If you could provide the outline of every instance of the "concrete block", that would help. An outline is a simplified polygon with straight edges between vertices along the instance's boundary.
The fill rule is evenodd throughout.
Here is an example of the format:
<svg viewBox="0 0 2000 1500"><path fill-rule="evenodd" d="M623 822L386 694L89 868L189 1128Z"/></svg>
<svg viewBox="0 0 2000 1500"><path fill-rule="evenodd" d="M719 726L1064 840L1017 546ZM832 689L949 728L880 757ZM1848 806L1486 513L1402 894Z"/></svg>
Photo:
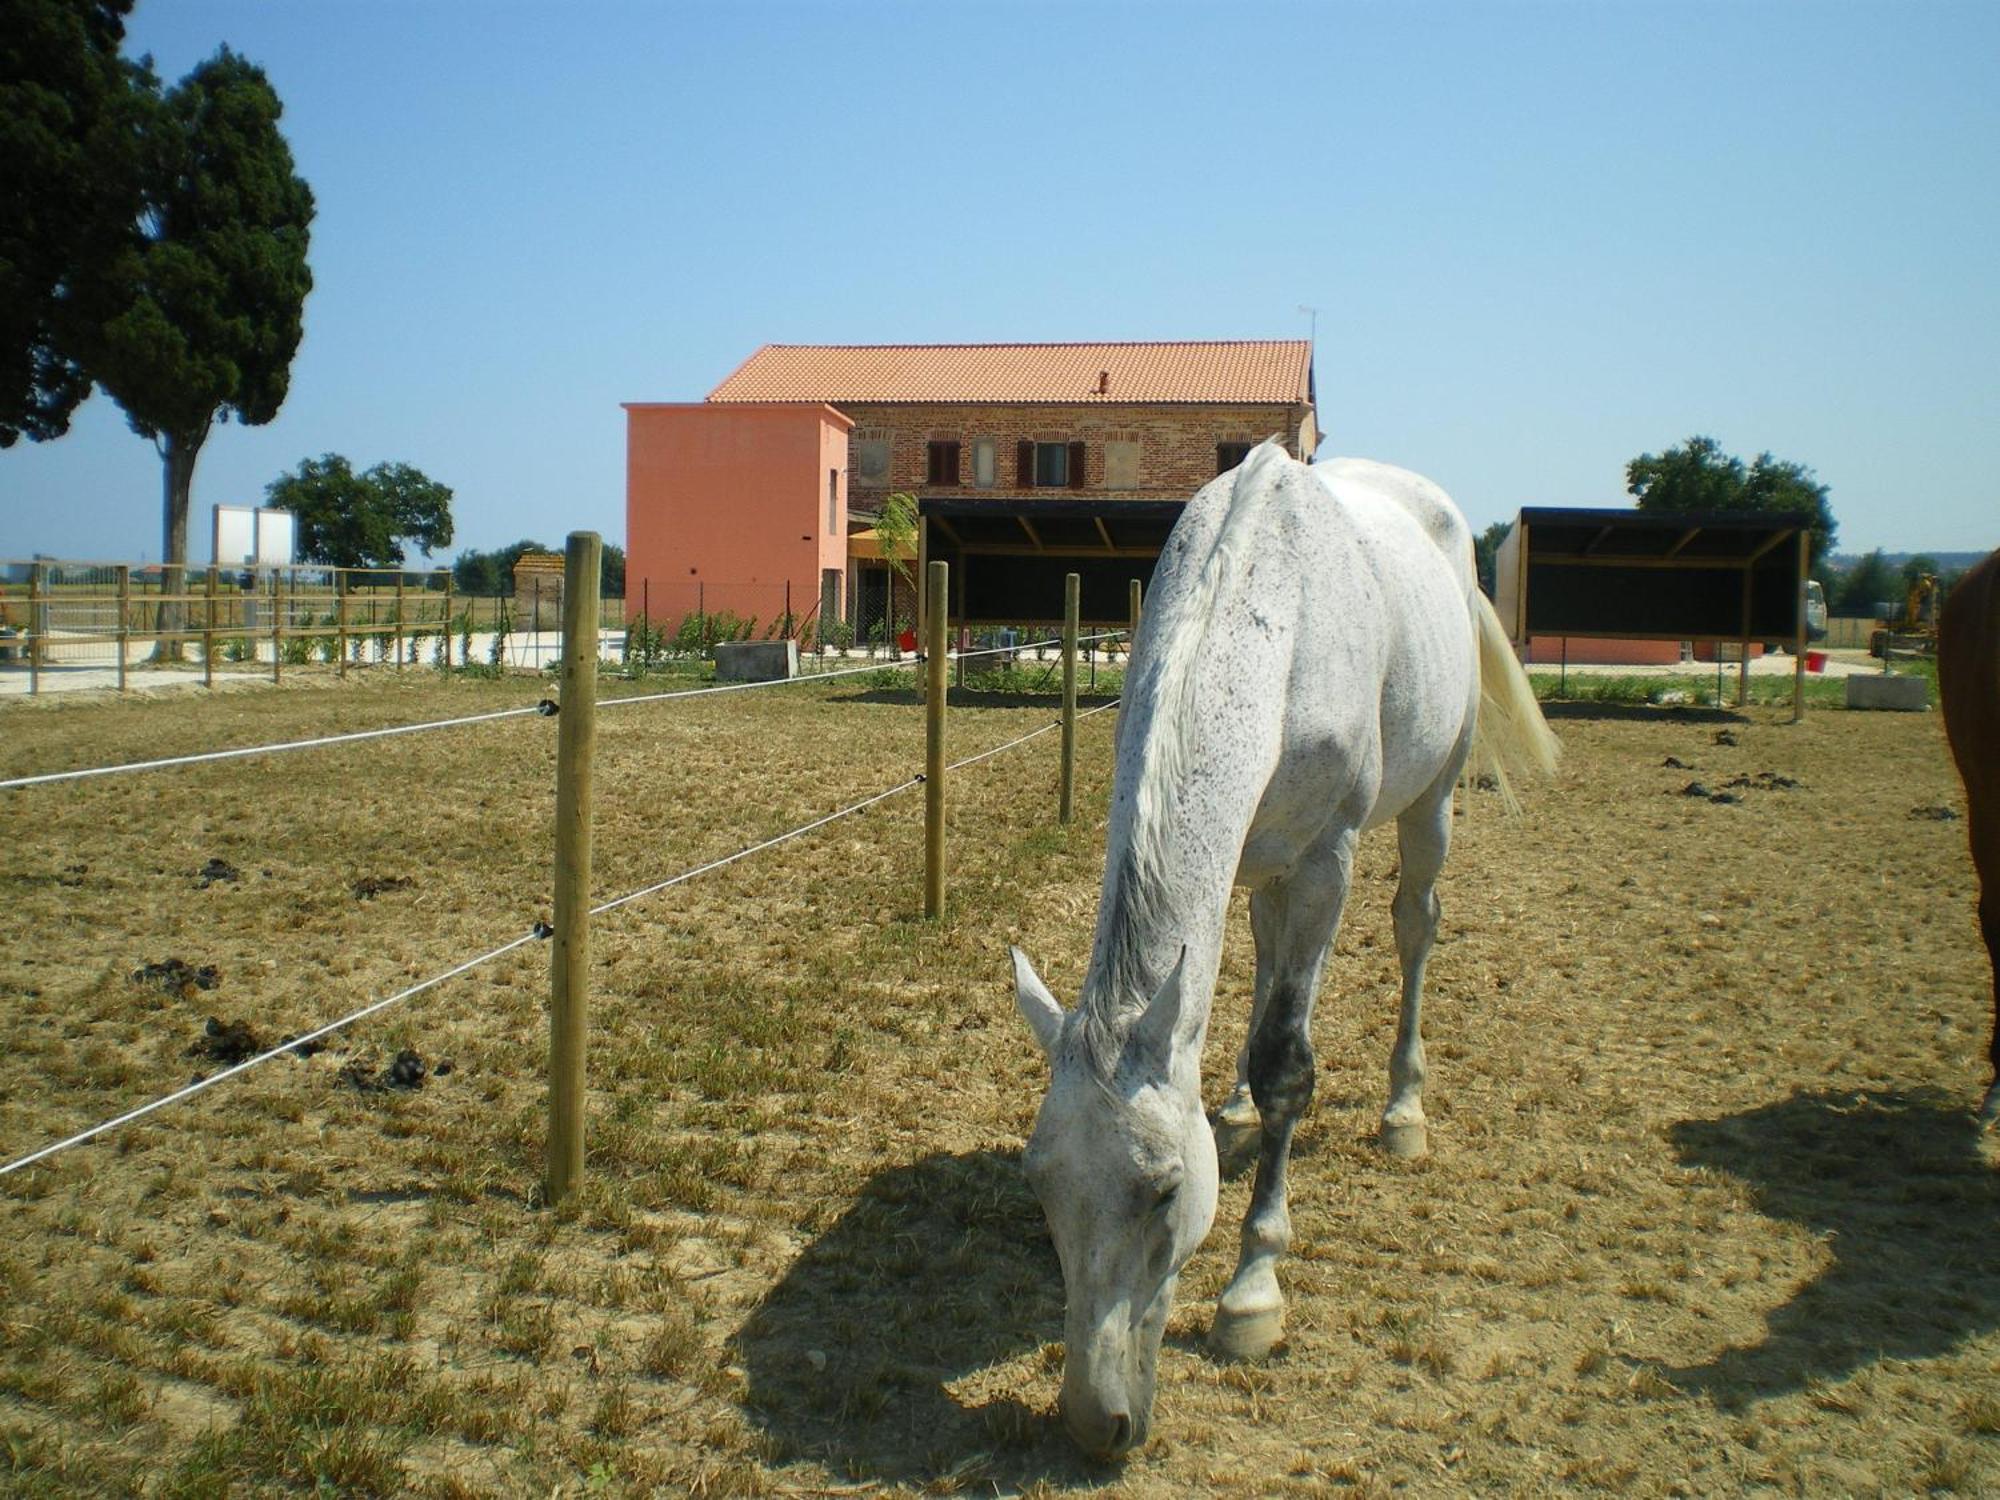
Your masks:
<svg viewBox="0 0 2000 1500"><path fill-rule="evenodd" d="M797 641L792 639L770 641L718 643L712 647L719 681L759 681L788 679L798 674Z"/></svg>
<svg viewBox="0 0 2000 1500"><path fill-rule="evenodd" d="M1851 709L1875 709L1905 711L1926 711L1929 706L1928 683L1924 677L1874 674L1856 674L1845 678L1845 705Z"/></svg>

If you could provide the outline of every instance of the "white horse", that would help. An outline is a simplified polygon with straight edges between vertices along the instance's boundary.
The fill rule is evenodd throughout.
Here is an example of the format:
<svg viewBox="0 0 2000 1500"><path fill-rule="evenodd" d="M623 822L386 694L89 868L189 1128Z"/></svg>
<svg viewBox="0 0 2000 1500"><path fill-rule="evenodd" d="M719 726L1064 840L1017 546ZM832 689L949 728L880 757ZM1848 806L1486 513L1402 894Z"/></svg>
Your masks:
<svg viewBox="0 0 2000 1500"><path fill-rule="evenodd" d="M1447 852L1454 785L1476 741L1507 792L1506 765L1552 770L1557 747L1495 615L1476 585L1469 528L1446 494L1417 474L1359 459L1305 466L1269 441L1193 497L1165 545L1125 681L1099 918L1079 1006L1065 1013L1018 949L1013 951L1017 1004L1051 1063L1052 1079L1023 1162L1049 1222L1067 1288L1063 1416L1078 1444L1094 1457L1119 1457L1146 1437L1158 1353L1179 1271L1213 1225L1219 1173L1215 1137L1201 1107L1200 1070L1231 884L1250 886L1256 965L1252 1023L1222 1123L1260 1131L1259 1163L1236 1273L1220 1298L1210 1341L1227 1358L1261 1358L1282 1336L1283 1302L1274 1265L1291 1241L1285 1175L1293 1131L1314 1090L1309 1021L1321 964L1337 929L1360 830L1397 818L1402 869L1392 911L1404 984L1381 1141L1401 1156L1426 1150L1420 1010L1423 969L1438 926L1437 878Z"/></svg>

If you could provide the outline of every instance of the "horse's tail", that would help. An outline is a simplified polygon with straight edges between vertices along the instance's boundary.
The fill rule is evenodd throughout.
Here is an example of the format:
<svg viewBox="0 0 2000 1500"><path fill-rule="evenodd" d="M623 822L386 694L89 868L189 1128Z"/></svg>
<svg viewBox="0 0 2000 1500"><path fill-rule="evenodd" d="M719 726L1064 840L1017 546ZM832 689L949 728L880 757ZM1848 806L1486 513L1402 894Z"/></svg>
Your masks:
<svg viewBox="0 0 2000 1500"><path fill-rule="evenodd" d="M1531 685L1512 648L1494 607L1483 591L1474 586L1469 595L1469 607L1477 640L1480 671L1480 707L1471 751L1474 764L1494 777L1508 813L1519 813L1520 805L1509 778L1509 769L1553 775L1561 746L1541 713Z"/></svg>

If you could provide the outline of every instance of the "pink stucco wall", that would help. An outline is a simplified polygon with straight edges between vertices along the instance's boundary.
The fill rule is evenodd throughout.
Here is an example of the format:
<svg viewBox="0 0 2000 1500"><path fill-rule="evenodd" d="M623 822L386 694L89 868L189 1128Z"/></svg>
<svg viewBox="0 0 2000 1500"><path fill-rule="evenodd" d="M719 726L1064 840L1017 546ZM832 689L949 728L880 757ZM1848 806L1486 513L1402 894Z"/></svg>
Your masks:
<svg viewBox="0 0 2000 1500"><path fill-rule="evenodd" d="M1535 636L1520 654L1525 664L1550 665L1565 661L1574 664L1633 665L1671 665L1681 661L1681 647L1678 641Z"/></svg>
<svg viewBox="0 0 2000 1500"><path fill-rule="evenodd" d="M820 601L822 573L846 567L847 437L852 422L829 406L804 404L627 404L627 617L646 607L654 621L672 625L698 607L758 619L758 635L783 612L789 583L792 611L803 620Z"/></svg>

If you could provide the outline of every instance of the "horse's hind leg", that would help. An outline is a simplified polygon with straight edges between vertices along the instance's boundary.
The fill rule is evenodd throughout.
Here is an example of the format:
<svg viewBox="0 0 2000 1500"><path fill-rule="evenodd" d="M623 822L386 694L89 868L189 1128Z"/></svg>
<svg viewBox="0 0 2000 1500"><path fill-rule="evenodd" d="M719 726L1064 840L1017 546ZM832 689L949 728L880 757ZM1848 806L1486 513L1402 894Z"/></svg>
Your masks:
<svg viewBox="0 0 2000 1500"><path fill-rule="evenodd" d="M1994 1077L1982 1101L1980 1120L1982 1127L1990 1129L2000 1122L2000 816L1989 810L1983 815L1977 806L1972 809L1974 826L1972 832L1976 870L1980 879L1980 895L1977 912L1993 975L1994 985L1994 1026L1989 1051Z"/></svg>
<svg viewBox="0 0 2000 1500"><path fill-rule="evenodd" d="M1448 852L1453 776L1446 776L1398 818L1401 873L1392 908L1402 981L1402 991L1398 1030L1389 1065L1390 1093L1381 1124L1381 1144L1390 1154L1411 1158L1427 1151L1427 1122L1421 1101L1427 1069L1421 1033L1423 979L1427 959L1436 936L1440 909L1435 886Z"/></svg>
<svg viewBox="0 0 2000 1500"><path fill-rule="evenodd" d="M1259 1120L1259 1155L1251 1202L1243 1224L1239 1264L1219 1301L1210 1344L1226 1358L1255 1359L1269 1352L1282 1337L1284 1303L1274 1267L1292 1241L1286 1179L1294 1128L1312 1099L1315 1065L1310 1039L1310 1019L1321 966L1338 923L1351 875L1356 835L1348 830L1315 851L1290 874L1252 894L1251 911L1257 953L1260 1005L1248 1046L1248 1081Z"/></svg>

